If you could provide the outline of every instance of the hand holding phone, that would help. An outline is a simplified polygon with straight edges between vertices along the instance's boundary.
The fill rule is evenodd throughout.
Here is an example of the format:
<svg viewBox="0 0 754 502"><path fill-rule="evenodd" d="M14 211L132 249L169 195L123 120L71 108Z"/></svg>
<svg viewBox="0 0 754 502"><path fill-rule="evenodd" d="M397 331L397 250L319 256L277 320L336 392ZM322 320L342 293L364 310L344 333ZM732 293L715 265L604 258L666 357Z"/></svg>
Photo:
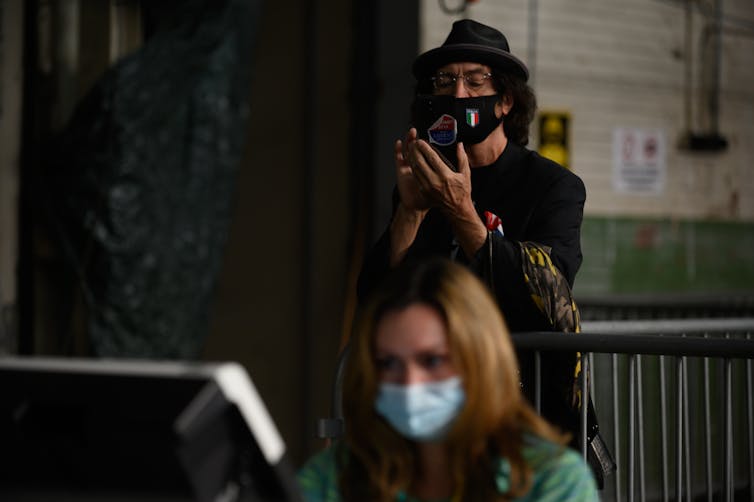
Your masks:
<svg viewBox="0 0 754 502"><path fill-rule="evenodd" d="M453 106L452 100L447 96L417 95L412 105L412 124L417 130L417 137L426 141L430 144L444 162L454 171L458 172L458 163L456 150L458 138L458 128L456 119L452 116Z"/></svg>
<svg viewBox="0 0 754 502"><path fill-rule="evenodd" d="M481 143L496 129L502 126L502 99L496 94L490 95L459 98L452 95L417 95L412 105L412 122L418 133L418 137L425 140L442 155L450 166L457 172L457 143L462 142L465 146Z"/></svg>

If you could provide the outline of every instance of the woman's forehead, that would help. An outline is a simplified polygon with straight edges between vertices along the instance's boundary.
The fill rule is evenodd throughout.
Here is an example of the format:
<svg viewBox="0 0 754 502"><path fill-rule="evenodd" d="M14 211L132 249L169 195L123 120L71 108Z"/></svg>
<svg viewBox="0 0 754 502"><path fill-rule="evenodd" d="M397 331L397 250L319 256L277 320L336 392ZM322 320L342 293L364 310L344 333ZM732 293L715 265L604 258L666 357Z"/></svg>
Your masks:
<svg viewBox="0 0 754 502"><path fill-rule="evenodd" d="M385 314L376 326L375 341L375 349L379 352L410 352L441 349L447 347L447 341L445 324L441 315L433 308L424 304L415 304L403 309L390 312Z"/></svg>

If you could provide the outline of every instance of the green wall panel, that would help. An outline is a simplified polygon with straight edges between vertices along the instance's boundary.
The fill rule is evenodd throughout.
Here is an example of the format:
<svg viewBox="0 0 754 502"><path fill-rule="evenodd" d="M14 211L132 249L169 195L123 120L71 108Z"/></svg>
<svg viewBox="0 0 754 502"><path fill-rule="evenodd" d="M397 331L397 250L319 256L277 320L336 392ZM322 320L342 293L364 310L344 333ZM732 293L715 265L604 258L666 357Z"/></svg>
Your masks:
<svg viewBox="0 0 754 502"><path fill-rule="evenodd" d="M754 223L740 223L659 219L603 218L587 217L582 225L582 246L584 259L574 290L576 294L629 293L712 292L754 291Z"/></svg>

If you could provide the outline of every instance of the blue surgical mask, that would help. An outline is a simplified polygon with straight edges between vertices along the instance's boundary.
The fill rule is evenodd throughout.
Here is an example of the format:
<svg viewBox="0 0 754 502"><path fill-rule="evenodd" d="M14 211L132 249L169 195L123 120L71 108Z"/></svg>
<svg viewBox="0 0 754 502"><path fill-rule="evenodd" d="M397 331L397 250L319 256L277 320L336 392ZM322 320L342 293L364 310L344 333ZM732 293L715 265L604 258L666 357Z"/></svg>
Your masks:
<svg viewBox="0 0 754 502"><path fill-rule="evenodd" d="M452 377L443 381L404 385L385 383L380 384L378 395L375 402L375 407L378 413L384 417L393 428L406 438L417 441L434 441L443 439L462 408L465 401L465 394L460 377Z"/></svg>

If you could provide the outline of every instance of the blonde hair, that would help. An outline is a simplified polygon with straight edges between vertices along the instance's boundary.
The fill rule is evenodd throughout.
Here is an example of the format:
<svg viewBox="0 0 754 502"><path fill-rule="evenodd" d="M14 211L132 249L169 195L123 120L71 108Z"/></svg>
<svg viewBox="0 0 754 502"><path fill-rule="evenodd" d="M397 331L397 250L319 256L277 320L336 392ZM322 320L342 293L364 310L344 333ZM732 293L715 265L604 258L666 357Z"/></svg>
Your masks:
<svg viewBox="0 0 754 502"><path fill-rule="evenodd" d="M346 500L393 500L398 491L410 488L417 469L414 444L393 430L373 409L379 383L373 353L376 328L385 314L419 303L431 306L444 318L452 361L463 381L467 401L445 440L456 490L462 491L464 500L493 500L519 496L530 490L531 470L522 457L523 433L534 434L560 444L567 441L534 412L521 393L516 356L504 319L488 289L466 268L444 259L435 259L396 271L368 304L360 316L350 343L350 351L344 372L343 407L346 429L345 439L347 458L342 458L340 489ZM499 495L495 484L496 459L507 458L511 466L510 491Z"/></svg>

